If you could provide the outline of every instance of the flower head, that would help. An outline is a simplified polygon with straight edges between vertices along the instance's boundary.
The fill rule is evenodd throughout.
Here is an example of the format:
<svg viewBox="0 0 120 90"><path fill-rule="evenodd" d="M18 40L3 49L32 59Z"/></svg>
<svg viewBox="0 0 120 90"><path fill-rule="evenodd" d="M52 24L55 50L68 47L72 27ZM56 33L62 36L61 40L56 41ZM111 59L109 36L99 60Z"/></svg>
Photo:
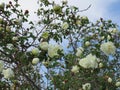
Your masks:
<svg viewBox="0 0 120 90"><path fill-rule="evenodd" d="M116 47L115 46L112 42L107 42L102 44L101 44L100 48L102 52L103 51L106 55L115 54Z"/></svg>
<svg viewBox="0 0 120 90"><path fill-rule="evenodd" d="M54 56L58 56L59 55L58 52L60 50L62 50L61 46L56 44L57 45L51 45L53 44L49 45L48 50L48 54L52 59Z"/></svg>
<svg viewBox="0 0 120 90"><path fill-rule="evenodd" d="M95 56L91 54L87 55L86 57L79 60L79 65L83 67L84 68L97 68L98 66L98 62L96 56Z"/></svg>
<svg viewBox="0 0 120 90"><path fill-rule="evenodd" d="M49 46L48 42L41 42L39 46L42 50L48 50L48 46Z"/></svg>
<svg viewBox="0 0 120 90"><path fill-rule="evenodd" d="M76 65L72 67L71 71L74 73L75 73L79 72L79 67Z"/></svg>
<svg viewBox="0 0 120 90"><path fill-rule="evenodd" d="M14 77L14 73L12 69L10 68L5 69L7 70L3 70L3 72L4 78L8 79L9 78Z"/></svg>

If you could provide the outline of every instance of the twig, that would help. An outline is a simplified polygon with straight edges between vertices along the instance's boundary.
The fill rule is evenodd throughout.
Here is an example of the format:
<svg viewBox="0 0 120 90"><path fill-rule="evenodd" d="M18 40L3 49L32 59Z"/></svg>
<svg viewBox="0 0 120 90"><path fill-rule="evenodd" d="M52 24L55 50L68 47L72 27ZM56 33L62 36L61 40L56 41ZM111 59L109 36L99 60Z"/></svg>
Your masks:
<svg viewBox="0 0 120 90"><path fill-rule="evenodd" d="M87 11L91 6L91 4L85 9L77 11L80 12Z"/></svg>

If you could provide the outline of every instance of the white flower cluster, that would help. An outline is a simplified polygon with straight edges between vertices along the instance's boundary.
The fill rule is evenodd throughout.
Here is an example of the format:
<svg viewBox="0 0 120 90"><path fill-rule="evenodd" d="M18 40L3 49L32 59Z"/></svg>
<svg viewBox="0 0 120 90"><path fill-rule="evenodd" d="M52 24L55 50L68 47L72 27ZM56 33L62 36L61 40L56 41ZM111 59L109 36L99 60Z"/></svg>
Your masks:
<svg viewBox="0 0 120 90"><path fill-rule="evenodd" d="M115 45L111 42L110 41L102 44L101 44L100 48L102 52L103 51L106 55L115 54L116 49Z"/></svg>
<svg viewBox="0 0 120 90"><path fill-rule="evenodd" d="M85 90L91 90L91 84L89 83L85 83L87 84L82 85L82 89Z"/></svg>
<svg viewBox="0 0 120 90"><path fill-rule="evenodd" d="M79 57L80 57L84 50L82 47L78 47L80 48L77 48L76 56Z"/></svg>
<svg viewBox="0 0 120 90"><path fill-rule="evenodd" d="M79 65L84 68L97 68L98 66L98 58L95 58L97 57L91 54L87 55L86 57L79 60Z"/></svg>
<svg viewBox="0 0 120 90"><path fill-rule="evenodd" d="M2 72L4 76L4 78L8 79L12 77L14 77L14 73L12 69L10 68L5 69L7 70L3 70L3 72Z"/></svg>

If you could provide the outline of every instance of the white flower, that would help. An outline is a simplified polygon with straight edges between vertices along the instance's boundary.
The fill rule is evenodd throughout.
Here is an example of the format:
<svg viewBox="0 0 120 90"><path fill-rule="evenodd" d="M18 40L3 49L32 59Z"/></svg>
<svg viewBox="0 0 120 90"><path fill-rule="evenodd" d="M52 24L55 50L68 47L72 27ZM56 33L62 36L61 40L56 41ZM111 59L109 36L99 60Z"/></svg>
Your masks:
<svg viewBox="0 0 120 90"><path fill-rule="evenodd" d="M84 68L97 68L98 66L98 62L96 56L95 56L91 54L88 55L84 58L80 60L79 61L79 65L83 67Z"/></svg>
<svg viewBox="0 0 120 90"><path fill-rule="evenodd" d="M61 46L56 44L57 45L51 45L53 44L49 45L48 50L48 54L52 59L54 56L58 56L59 54L58 55L58 50L62 50Z"/></svg>
<svg viewBox="0 0 120 90"><path fill-rule="evenodd" d="M48 46L49 46L48 42L41 42L39 46L42 50L48 50Z"/></svg>
<svg viewBox="0 0 120 90"><path fill-rule="evenodd" d="M88 42L87 40L85 43L86 46L89 46L90 44L89 40Z"/></svg>
<svg viewBox="0 0 120 90"><path fill-rule="evenodd" d="M3 70L3 72L4 78L8 79L9 78L14 77L14 73L12 69L10 68L5 69L7 70Z"/></svg>
<svg viewBox="0 0 120 90"><path fill-rule="evenodd" d="M4 62L0 60L0 71L1 73L4 67Z"/></svg>
<svg viewBox="0 0 120 90"><path fill-rule="evenodd" d="M84 58L79 60L79 65L83 67L84 68L89 68L89 64L90 66L88 59Z"/></svg>
<svg viewBox="0 0 120 90"><path fill-rule="evenodd" d="M75 73L79 72L79 67L76 65L72 67L71 71L74 73Z"/></svg>
<svg viewBox="0 0 120 90"><path fill-rule="evenodd" d="M99 63L99 68L102 68L103 67L103 63Z"/></svg>
<svg viewBox="0 0 120 90"><path fill-rule="evenodd" d="M109 84L110 83L112 82L112 78L109 77L108 80Z"/></svg>
<svg viewBox="0 0 120 90"><path fill-rule="evenodd" d="M39 62L39 58L34 58L33 57L32 64L38 64Z"/></svg>
<svg viewBox="0 0 120 90"><path fill-rule="evenodd" d="M87 84L82 85L82 89L85 90L91 90L91 84L89 83L85 83Z"/></svg>
<svg viewBox="0 0 120 90"><path fill-rule="evenodd" d="M90 54L86 56L87 59L90 64L89 67L92 68L97 68L98 67L98 63L97 58L95 55Z"/></svg>
<svg viewBox="0 0 120 90"><path fill-rule="evenodd" d="M100 48L102 52L103 51L106 55L112 54L116 54L115 53L116 48L112 42L107 42L102 44L101 44Z"/></svg>
<svg viewBox="0 0 120 90"><path fill-rule="evenodd" d="M120 82L116 82L115 86L116 85L118 87L120 87Z"/></svg>
<svg viewBox="0 0 120 90"><path fill-rule="evenodd" d="M68 30L69 24L66 22L64 22L62 25L62 29L66 30L67 28Z"/></svg>
<svg viewBox="0 0 120 90"><path fill-rule="evenodd" d="M39 53L39 49L37 48L33 48L35 49L31 49L33 50L31 51L33 55L38 55Z"/></svg>
<svg viewBox="0 0 120 90"><path fill-rule="evenodd" d="M78 47L80 48L77 48L76 56L80 57L82 53L84 50L82 47Z"/></svg>
<svg viewBox="0 0 120 90"><path fill-rule="evenodd" d="M17 38L16 36L11 39L14 41L18 41L18 36Z"/></svg>

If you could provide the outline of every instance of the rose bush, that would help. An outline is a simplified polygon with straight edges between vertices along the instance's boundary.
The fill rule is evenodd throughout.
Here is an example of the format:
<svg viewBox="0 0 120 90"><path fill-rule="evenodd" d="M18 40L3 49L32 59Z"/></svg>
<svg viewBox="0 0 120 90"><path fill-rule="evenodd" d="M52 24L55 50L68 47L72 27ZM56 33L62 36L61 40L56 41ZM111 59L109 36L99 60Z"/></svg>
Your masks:
<svg viewBox="0 0 120 90"><path fill-rule="evenodd" d="M120 85L120 33L117 25L110 20L105 20L102 18L93 23L85 16L80 16L80 12L83 13L77 7L73 6L69 6L67 0L63 0L61 3L57 4L53 1L45 0L38 0L38 4L40 7L36 11L37 17L38 15L38 20L34 22L29 20L29 10L25 10L20 9L20 5L18 0L10 1L8 3L1 3L0 6L0 88L5 90L9 89L18 90L16 89L27 90L86 90L115 90L119 89ZM23 25L27 23L27 26Z"/></svg>

